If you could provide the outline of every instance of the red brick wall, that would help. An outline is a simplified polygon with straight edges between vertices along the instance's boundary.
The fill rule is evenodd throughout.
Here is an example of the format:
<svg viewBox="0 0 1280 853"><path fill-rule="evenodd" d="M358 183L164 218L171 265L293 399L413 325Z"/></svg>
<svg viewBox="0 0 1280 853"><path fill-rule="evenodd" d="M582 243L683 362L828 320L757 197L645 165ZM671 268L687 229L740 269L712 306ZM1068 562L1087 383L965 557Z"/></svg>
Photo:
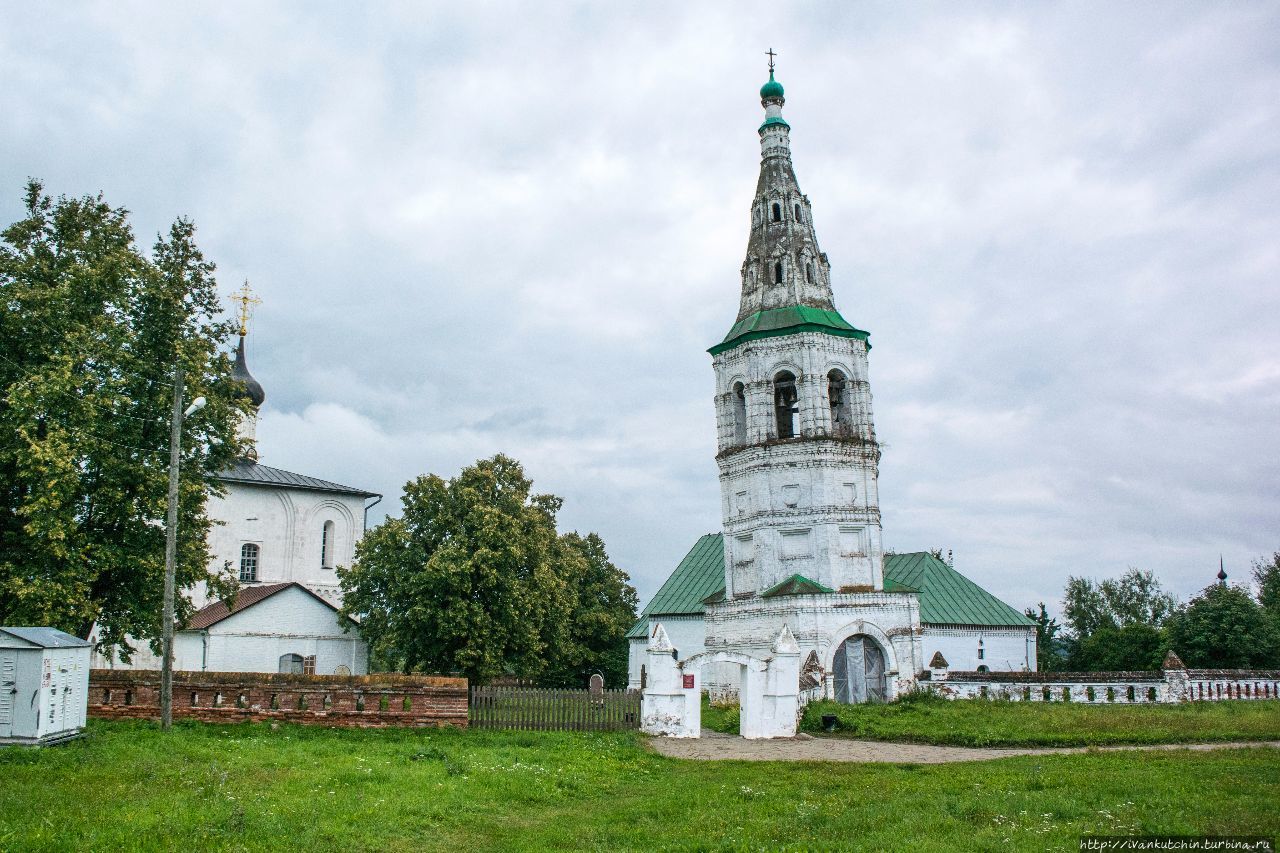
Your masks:
<svg viewBox="0 0 1280 853"><path fill-rule="evenodd" d="M249 720L283 721L332 727L451 726L466 727L468 718L468 683L466 678L378 674L365 676L312 675L253 673L173 672L173 718L222 723ZM159 671L95 669L90 672L88 716L109 719L159 719Z"/></svg>

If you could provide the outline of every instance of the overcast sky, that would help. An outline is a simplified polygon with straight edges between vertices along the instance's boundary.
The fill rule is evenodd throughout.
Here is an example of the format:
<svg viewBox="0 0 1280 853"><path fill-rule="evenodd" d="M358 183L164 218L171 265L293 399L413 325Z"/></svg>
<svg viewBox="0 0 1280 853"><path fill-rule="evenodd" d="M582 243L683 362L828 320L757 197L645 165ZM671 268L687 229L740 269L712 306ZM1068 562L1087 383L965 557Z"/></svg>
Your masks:
<svg viewBox="0 0 1280 853"><path fill-rule="evenodd" d="M562 528L599 532L647 601L698 536L720 528L710 355L735 318L757 167L766 48L777 50L797 175L810 200L841 314L872 334L871 375L878 435L885 443L880 482L885 544L895 550L954 549L956 568L1017 607L1058 600L1068 575L1116 576L1130 566L1152 569L1184 599L1212 581L1220 552L1233 579L1245 580L1251 560L1280 548L1280 4L1243 2L1010 4L778 3L53 4L0 2L0 221L18 219L23 182L32 175L56 195L97 193L129 210L144 246L177 216L191 217L226 294L247 278L264 301L252 324L249 365L268 393L258 433L263 463L386 493L372 517L398 512L402 484L424 471L447 475L499 450L522 460L537 489L563 496Z"/></svg>

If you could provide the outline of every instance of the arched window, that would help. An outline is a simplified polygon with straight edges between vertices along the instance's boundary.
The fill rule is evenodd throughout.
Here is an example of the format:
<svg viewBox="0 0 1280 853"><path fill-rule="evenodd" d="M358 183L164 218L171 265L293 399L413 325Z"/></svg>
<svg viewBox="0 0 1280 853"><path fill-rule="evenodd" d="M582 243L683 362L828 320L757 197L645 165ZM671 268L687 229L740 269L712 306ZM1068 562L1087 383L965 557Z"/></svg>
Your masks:
<svg viewBox="0 0 1280 853"><path fill-rule="evenodd" d="M828 373L828 393L833 435L850 435L853 428L849 389L846 377L840 370L834 369Z"/></svg>
<svg viewBox="0 0 1280 853"><path fill-rule="evenodd" d="M794 207L795 220L802 223L803 219L800 205L797 203Z"/></svg>
<svg viewBox="0 0 1280 853"><path fill-rule="evenodd" d="M303 674L304 670L304 661L303 656L296 654L287 654L280 656L278 670L280 673Z"/></svg>
<svg viewBox="0 0 1280 853"><path fill-rule="evenodd" d="M733 399L734 441L735 445L744 445L747 441L746 414L745 389L743 383L739 382L733 385Z"/></svg>
<svg viewBox="0 0 1280 853"><path fill-rule="evenodd" d="M774 273L775 283L781 284L783 281L783 265L781 261L777 261L775 264Z"/></svg>
<svg viewBox="0 0 1280 853"><path fill-rule="evenodd" d="M772 222L778 222L782 221L781 208L780 203L773 203L772 208Z"/></svg>
<svg viewBox="0 0 1280 853"><path fill-rule="evenodd" d="M796 377L790 371L782 371L774 377L774 389L777 431L777 438L782 439L794 438L798 433L798 396L796 384Z"/></svg>
<svg viewBox="0 0 1280 853"><path fill-rule="evenodd" d="M244 582L256 582L258 578L259 548L258 544L246 543L241 548L239 581Z"/></svg>
<svg viewBox="0 0 1280 853"><path fill-rule="evenodd" d="M806 264L806 274L807 280L811 285L815 280L814 267L811 261Z"/></svg>
<svg viewBox="0 0 1280 853"><path fill-rule="evenodd" d="M323 523L321 549L321 562L322 568L333 568L334 558L333 552L334 548L334 532L335 526L333 520L328 520Z"/></svg>

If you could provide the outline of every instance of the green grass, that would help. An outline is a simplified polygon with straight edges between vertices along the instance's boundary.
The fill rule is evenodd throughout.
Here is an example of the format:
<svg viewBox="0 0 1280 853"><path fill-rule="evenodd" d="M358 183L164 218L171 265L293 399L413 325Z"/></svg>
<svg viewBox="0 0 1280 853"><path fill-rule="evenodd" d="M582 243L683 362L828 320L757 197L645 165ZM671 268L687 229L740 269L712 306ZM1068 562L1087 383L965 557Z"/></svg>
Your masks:
<svg viewBox="0 0 1280 853"><path fill-rule="evenodd" d="M821 732L821 715L834 714L839 718L836 734L855 738L965 746L1070 746L1280 740L1280 701L1236 701L1157 705L1093 705L1061 702L1035 703L1004 701L954 701L928 696L911 696L893 703L853 705L821 702L808 705L801 723L802 731Z"/></svg>
<svg viewBox="0 0 1280 853"><path fill-rule="evenodd" d="M915 850L1074 849L1080 834L1280 834L1280 762L1271 748L1214 752L1093 753L932 766L678 761L653 754L639 735L415 730L333 730L287 726L181 724L166 736L149 723L93 721L84 740L45 750L0 749L0 849L7 850L355 850L692 849L911 849Z"/></svg>

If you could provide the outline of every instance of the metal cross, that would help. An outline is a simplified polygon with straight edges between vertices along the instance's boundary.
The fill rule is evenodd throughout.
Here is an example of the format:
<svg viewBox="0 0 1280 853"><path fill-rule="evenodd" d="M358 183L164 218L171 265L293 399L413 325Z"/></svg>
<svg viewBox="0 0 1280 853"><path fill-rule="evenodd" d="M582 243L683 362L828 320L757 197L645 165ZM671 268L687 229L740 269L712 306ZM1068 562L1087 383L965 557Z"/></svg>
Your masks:
<svg viewBox="0 0 1280 853"><path fill-rule="evenodd" d="M239 322L239 334L243 336L247 335L247 326L253 310L252 306L261 304L262 300L256 297L250 289L247 279L242 288L229 296L232 300L239 303L237 314Z"/></svg>
<svg viewBox="0 0 1280 853"><path fill-rule="evenodd" d="M771 48L766 52L769 57L769 71L772 73L775 69L774 63L775 51L774 53Z"/></svg>

